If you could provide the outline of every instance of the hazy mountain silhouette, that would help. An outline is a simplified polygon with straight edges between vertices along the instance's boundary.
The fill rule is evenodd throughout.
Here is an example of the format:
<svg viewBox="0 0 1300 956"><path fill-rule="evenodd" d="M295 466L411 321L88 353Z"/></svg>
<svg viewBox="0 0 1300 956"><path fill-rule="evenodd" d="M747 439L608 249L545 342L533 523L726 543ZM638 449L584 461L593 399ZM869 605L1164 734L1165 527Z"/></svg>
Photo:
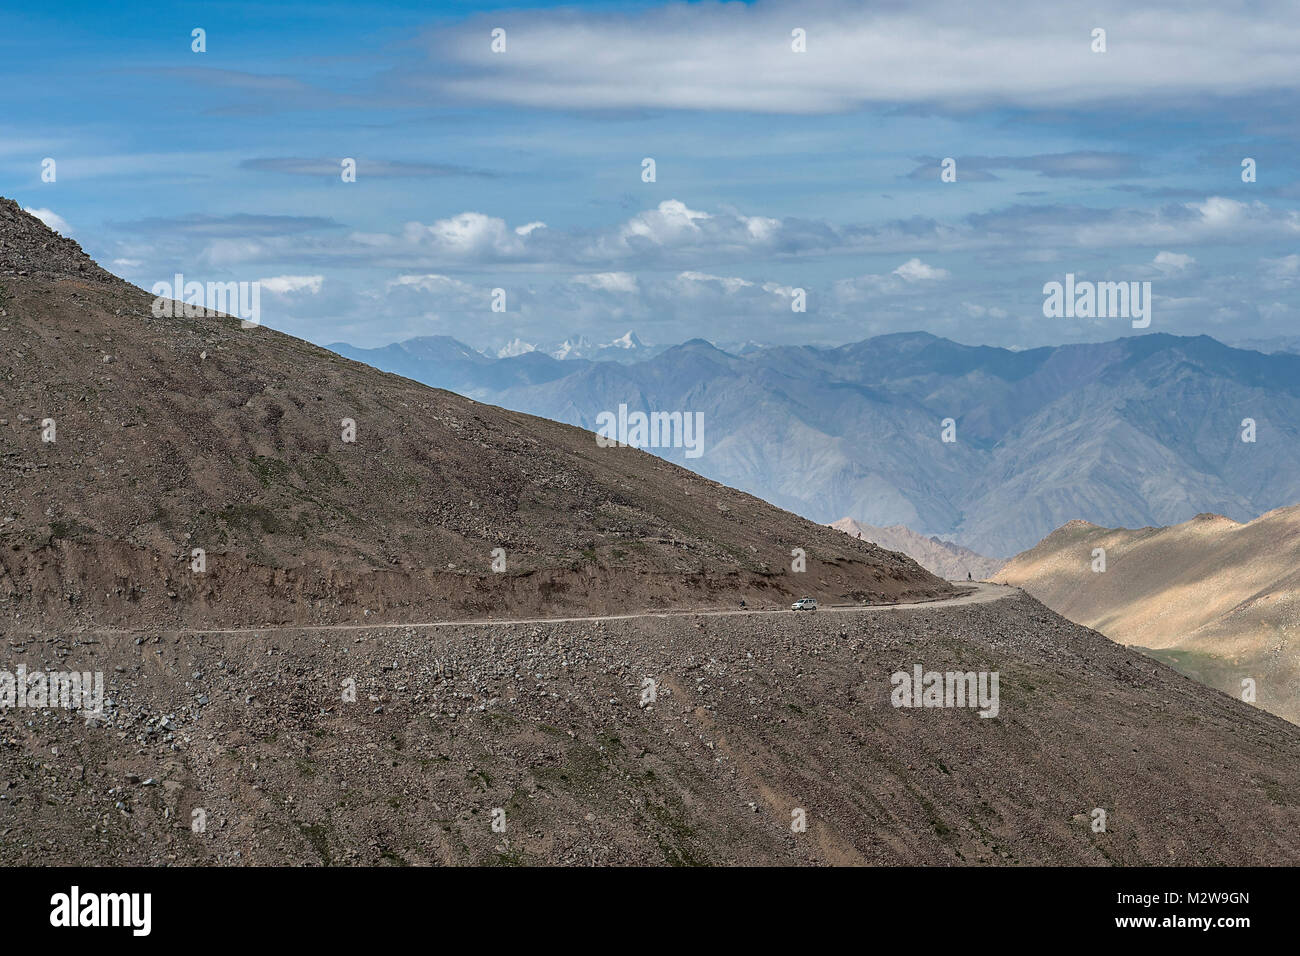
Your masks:
<svg viewBox="0 0 1300 956"><path fill-rule="evenodd" d="M1243 521L1300 499L1300 355L1233 349L1209 338L1151 334L1108 342L1022 350L967 346L920 332L886 335L837 348L767 347L732 356L697 338L640 363L560 362L536 353L494 361L457 343L441 346L436 358L420 359L410 351L338 349L346 355L490 402L593 429L598 413L619 407L704 412L707 448L701 458L688 459L677 449L657 451L664 457L822 523L846 517L876 526L903 524L924 535L942 534L982 554L1008 556L1031 546L1056 527L1075 517L1114 527L1172 524L1209 510ZM942 422L954 419L956 442L941 441ZM1241 441L1244 419L1255 421L1255 443Z"/></svg>

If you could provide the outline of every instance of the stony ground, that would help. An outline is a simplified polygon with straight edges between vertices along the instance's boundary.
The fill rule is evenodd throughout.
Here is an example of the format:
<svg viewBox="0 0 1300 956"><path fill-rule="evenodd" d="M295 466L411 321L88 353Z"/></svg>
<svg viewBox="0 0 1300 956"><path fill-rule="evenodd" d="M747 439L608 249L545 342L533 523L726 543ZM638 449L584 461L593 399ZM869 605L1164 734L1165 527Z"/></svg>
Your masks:
<svg viewBox="0 0 1300 956"><path fill-rule="evenodd" d="M1202 686L1018 596L992 603L940 609L747 616L682 616L601 622L172 635L84 634L8 639L7 659L35 668L104 670L111 702L98 725L60 711L6 711L0 718L0 863L391 864L1057 864L1300 864L1300 729ZM889 675L918 663L935 668L1000 672L1000 715L986 720L970 710L893 708ZM1107 811L1104 834L1089 827L1095 807ZM642 707L644 679L654 680L658 699ZM808 829L792 832L793 812L803 809ZM504 832L491 828L496 810L504 811ZM193 832L196 809L204 814L205 832ZM348 680L355 681L355 703L343 700Z"/></svg>

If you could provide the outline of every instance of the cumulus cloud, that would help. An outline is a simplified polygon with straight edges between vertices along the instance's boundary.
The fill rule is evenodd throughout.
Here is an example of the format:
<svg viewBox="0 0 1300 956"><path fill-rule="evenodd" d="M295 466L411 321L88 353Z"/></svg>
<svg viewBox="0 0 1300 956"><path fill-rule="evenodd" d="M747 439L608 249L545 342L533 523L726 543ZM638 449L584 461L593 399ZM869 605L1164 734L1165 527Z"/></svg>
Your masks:
<svg viewBox="0 0 1300 956"><path fill-rule="evenodd" d="M152 232L147 243L134 238L115 243L106 259L146 260L163 273L197 263L209 269L237 272L251 266L285 275L316 275L331 266L397 270L405 274L448 273L491 266L518 272L552 268L593 278L572 280L577 286L610 292L629 284L631 274L650 269L674 272L676 284L712 282L733 293L750 280L698 268L704 262L719 266L741 263L814 260L843 255L907 255L889 275L846 279L845 292L900 291L896 286L926 287L950 277L948 271L925 260L931 254L977 253L992 263L1065 262L1085 250L1152 247L1166 250L1141 268L1155 276L1179 273L1196 263L1188 253L1167 252L1168 247L1291 241L1300 237L1300 211L1213 195L1198 201L1143 208L1098 208L1075 205L1016 205L946 221L921 216L870 223L839 223L824 219L782 218L698 208L674 198L599 229L555 230L535 221L517 225L477 211L466 211L431 223L411 222L396 232L338 234L332 221L270 216L179 217L177 229ZM248 224L247 233L237 234L239 224Z"/></svg>
<svg viewBox="0 0 1300 956"><path fill-rule="evenodd" d="M71 227L60 215L47 208L24 207L24 211L38 219L49 228L65 236L71 235Z"/></svg>
<svg viewBox="0 0 1300 956"><path fill-rule="evenodd" d="M948 278L950 274L947 270L931 266L916 258L912 258L895 269L892 274L898 276L908 282L927 282L943 280Z"/></svg>

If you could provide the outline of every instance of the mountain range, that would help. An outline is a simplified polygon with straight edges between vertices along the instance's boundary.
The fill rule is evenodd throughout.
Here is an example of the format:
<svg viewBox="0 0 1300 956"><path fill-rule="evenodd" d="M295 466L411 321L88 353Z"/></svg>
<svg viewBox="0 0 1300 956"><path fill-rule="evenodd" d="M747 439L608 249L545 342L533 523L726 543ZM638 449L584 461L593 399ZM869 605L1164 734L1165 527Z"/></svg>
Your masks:
<svg viewBox="0 0 1300 956"><path fill-rule="evenodd" d="M1243 680L1251 679L1257 704L1300 724L1300 505L1276 510L1244 524L1219 515L1203 514L1173 527L1103 528L1081 521L1070 522L1006 565L992 579L1022 588L1061 614L1121 642L1142 649L1185 674L1236 697L1243 693Z"/></svg>
<svg viewBox="0 0 1300 956"><path fill-rule="evenodd" d="M870 541L890 550L905 554L933 573L948 580L987 579L1000 569L1004 562L978 554L968 549L933 536L923 536L902 525L882 528L864 524L849 518L843 518L829 525L858 539Z"/></svg>
<svg viewBox="0 0 1300 956"><path fill-rule="evenodd" d="M703 413L706 433L703 457L690 459L678 448L653 449L661 456L823 524L845 517L877 527L904 525L926 536L937 535L985 555L1005 558L1026 549L1071 519L1131 527L1177 523L1210 511L1242 521L1300 500L1300 355L1231 348L1207 336L1185 337L1158 332L1106 342L1021 350L969 346L919 332L886 335L835 348L759 347L734 355L698 338L639 361L558 360L538 352L491 359L448 337L419 338L375 350L332 345L340 354L430 384L521 411L593 429L599 415L619 408Z"/></svg>

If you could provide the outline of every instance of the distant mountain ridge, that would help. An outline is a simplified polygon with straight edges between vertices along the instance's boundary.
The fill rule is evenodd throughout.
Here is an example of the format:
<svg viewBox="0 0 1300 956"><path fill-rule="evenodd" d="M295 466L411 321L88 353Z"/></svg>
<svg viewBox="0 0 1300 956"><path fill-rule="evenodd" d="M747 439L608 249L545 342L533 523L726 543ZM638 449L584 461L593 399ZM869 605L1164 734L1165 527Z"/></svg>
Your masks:
<svg viewBox="0 0 1300 956"><path fill-rule="evenodd" d="M1076 516L1107 526L1168 525L1210 510L1243 521L1300 499L1300 355L1233 349L1210 338L1153 333L1106 342L1022 350L967 345L920 332L890 334L835 348L759 347L736 356L697 338L639 362L557 360L537 352L495 360L444 342L436 359L336 346L343 355L484 401L595 430L597 414L625 403L631 408L704 412L707 442L703 458L687 459L675 448L655 449L655 453L820 523L847 516L879 528L902 524L924 535L939 534L981 554L1004 557L1031 547L1048 533ZM1246 419L1255 422L1255 442L1240 440ZM953 419L953 442L942 441L946 419Z"/></svg>
<svg viewBox="0 0 1300 956"><path fill-rule="evenodd" d="M1279 509L1243 524L1217 514L1203 514L1173 527L1132 529L1108 529L1082 521L1071 521L1007 564L992 579L1022 588L1065 617L1098 630L1117 641L1146 649L1160 660L1197 679L1239 698L1244 678L1254 679L1258 705L1300 724L1300 644L1294 637L1300 629L1300 505ZM1104 552L1104 571L1098 563L1098 551Z"/></svg>
<svg viewBox="0 0 1300 956"><path fill-rule="evenodd" d="M903 525L882 528L864 524L846 517L831 523L831 527L890 550L906 554L931 573L950 580L963 580L970 576L977 580L987 579L1000 569L1004 562L998 559L988 557L934 536L921 535Z"/></svg>

